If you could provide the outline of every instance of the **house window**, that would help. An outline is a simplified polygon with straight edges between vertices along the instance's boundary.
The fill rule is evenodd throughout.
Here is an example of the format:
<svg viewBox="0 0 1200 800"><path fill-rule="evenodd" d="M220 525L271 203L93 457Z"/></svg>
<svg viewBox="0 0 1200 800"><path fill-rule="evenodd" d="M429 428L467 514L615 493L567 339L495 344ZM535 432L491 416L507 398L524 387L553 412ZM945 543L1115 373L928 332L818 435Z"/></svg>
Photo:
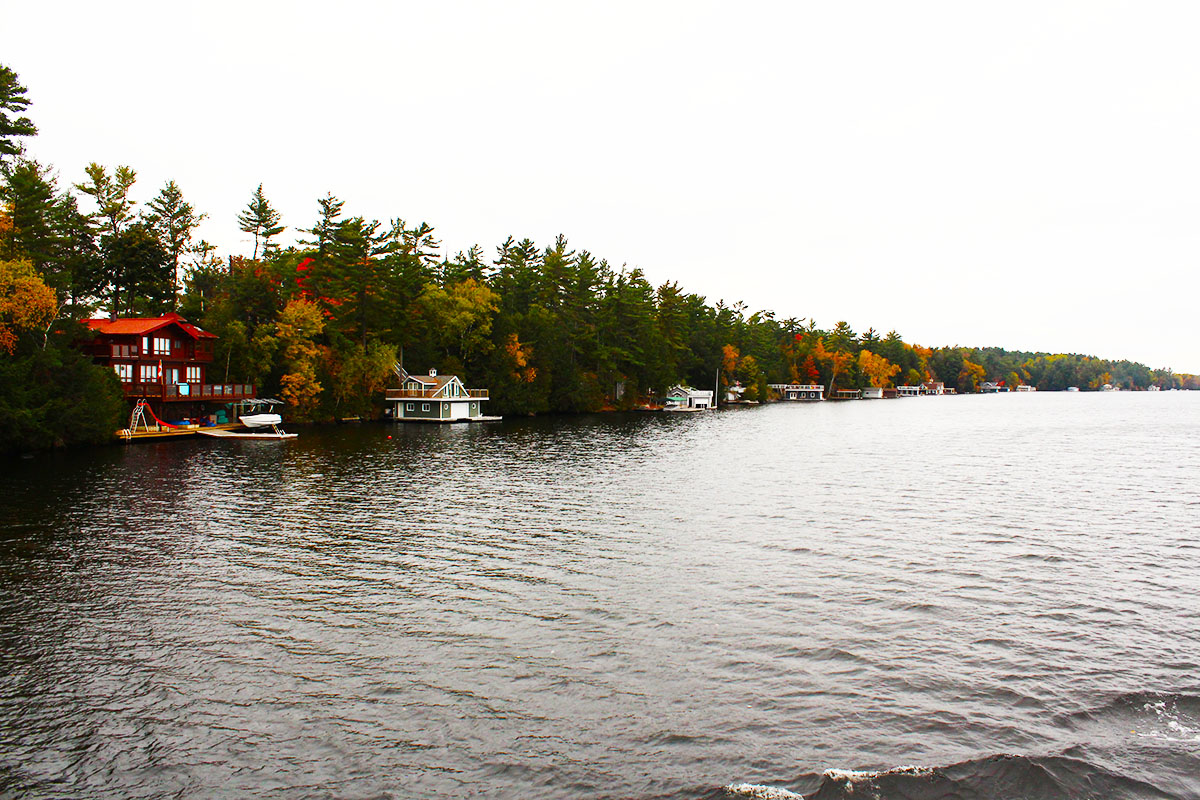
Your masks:
<svg viewBox="0 0 1200 800"><path fill-rule="evenodd" d="M171 351L171 339L164 337L155 337L153 341L153 355L169 355Z"/></svg>
<svg viewBox="0 0 1200 800"><path fill-rule="evenodd" d="M413 411L415 407L415 404L410 402L411 403L406 403L406 411Z"/></svg>
<svg viewBox="0 0 1200 800"><path fill-rule="evenodd" d="M150 353L150 338L144 336L142 339L142 349L143 353Z"/></svg>
<svg viewBox="0 0 1200 800"><path fill-rule="evenodd" d="M114 369L121 382L128 383L133 381L133 365L129 364L114 364Z"/></svg>
<svg viewBox="0 0 1200 800"><path fill-rule="evenodd" d="M186 369L186 383L201 383L201 375L199 366L188 366Z"/></svg>
<svg viewBox="0 0 1200 800"><path fill-rule="evenodd" d="M159 376L159 369L158 365L147 365L143 364L141 367L141 382L145 383L157 381Z"/></svg>
<svg viewBox="0 0 1200 800"><path fill-rule="evenodd" d="M429 403L422 403L422 411L429 411Z"/></svg>

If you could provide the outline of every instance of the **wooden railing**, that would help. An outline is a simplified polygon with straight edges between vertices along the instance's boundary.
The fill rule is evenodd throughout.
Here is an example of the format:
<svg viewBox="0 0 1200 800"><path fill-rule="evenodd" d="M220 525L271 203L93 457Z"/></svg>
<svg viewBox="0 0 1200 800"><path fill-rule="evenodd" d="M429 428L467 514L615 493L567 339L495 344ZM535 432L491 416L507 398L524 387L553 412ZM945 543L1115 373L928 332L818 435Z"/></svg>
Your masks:
<svg viewBox="0 0 1200 800"><path fill-rule="evenodd" d="M391 400L426 399L434 398L437 393L433 390L422 390L394 389L388 388L386 392L386 399ZM456 396L437 395L438 400L487 400L489 396L487 389L472 389L467 391L467 396Z"/></svg>
<svg viewBox="0 0 1200 800"><path fill-rule="evenodd" d="M158 383L123 383L124 395L130 397L159 398L170 401L215 400L236 400L251 399L255 397L255 384L169 384L165 385Z"/></svg>

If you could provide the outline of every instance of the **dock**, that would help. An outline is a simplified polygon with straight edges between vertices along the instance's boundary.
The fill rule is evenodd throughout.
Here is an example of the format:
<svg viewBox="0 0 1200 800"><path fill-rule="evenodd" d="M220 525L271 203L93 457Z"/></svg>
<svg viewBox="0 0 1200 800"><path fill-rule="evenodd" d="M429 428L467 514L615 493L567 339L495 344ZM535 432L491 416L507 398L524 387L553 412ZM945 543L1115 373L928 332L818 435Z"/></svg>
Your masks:
<svg viewBox="0 0 1200 800"><path fill-rule="evenodd" d="M232 430L221 428L203 428L196 431L199 435L214 438L248 440L279 440L297 438L298 434L294 433L259 431Z"/></svg>

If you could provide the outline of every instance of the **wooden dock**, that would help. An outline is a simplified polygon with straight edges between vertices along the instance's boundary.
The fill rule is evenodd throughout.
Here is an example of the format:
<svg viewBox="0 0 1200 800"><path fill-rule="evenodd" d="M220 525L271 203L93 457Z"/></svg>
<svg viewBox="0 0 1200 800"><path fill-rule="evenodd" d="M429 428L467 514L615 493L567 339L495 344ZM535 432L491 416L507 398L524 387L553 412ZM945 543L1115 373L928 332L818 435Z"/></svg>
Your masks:
<svg viewBox="0 0 1200 800"><path fill-rule="evenodd" d="M280 440L297 438L299 434L293 433L262 431L230 430L222 428L203 428L194 432L204 436L214 438L248 440Z"/></svg>
<svg viewBox="0 0 1200 800"><path fill-rule="evenodd" d="M132 429L123 429L116 432L118 438L125 441L139 441L176 438L191 436L195 436L206 431L227 430L237 429L243 427L240 423L224 423L213 426L202 427L198 425L176 426L164 426L154 425Z"/></svg>

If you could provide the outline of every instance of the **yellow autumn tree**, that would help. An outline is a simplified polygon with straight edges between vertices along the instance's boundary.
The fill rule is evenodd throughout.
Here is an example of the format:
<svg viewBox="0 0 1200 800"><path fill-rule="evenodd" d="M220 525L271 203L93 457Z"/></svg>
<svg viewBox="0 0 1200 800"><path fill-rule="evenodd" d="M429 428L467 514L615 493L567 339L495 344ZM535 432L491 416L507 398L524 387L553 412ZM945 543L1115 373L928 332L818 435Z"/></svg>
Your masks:
<svg viewBox="0 0 1200 800"><path fill-rule="evenodd" d="M19 336L23 333L34 331L45 333L57 315L58 307L55 291L44 283L28 261L0 261L0 352L12 355L15 351Z"/></svg>
<svg viewBox="0 0 1200 800"><path fill-rule="evenodd" d="M281 395L290 408L294 417L300 420L312 419L322 387L316 376L316 368L320 349L313 340L324 330L325 321L319 306L312 302L302 299L294 299L285 306L276 324L276 335L282 347L286 373L281 378Z"/></svg>
<svg viewBox="0 0 1200 800"><path fill-rule="evenodd" d="M901 369L898 365L893 364L884 357L873 353L867 350L862 350L859 355L858 362L859 369L869 380L871 386L884 387L891 385L892 379Z"/></svg>

